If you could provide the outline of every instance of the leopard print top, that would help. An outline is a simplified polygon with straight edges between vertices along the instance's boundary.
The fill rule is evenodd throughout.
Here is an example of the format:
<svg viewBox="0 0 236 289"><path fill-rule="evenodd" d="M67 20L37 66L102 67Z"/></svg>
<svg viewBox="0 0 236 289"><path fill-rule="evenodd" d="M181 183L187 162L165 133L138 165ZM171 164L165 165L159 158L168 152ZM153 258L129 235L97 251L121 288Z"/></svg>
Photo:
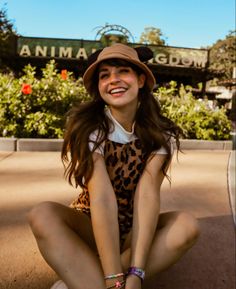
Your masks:
<svg viewBox="0 0 236 289"><path fill-rule="evenodd" d="M145 165L145 154L142 150L140 140L136 139L126 144L123 144L109 140L106 141L104 147L104 158L109 176L117 198L118 208L118 217L120 233L120 241L122 245L126 237L132 226L134 192ZM90 203L88 190L85 188L75 201L70 206L85 213L90 216Z"/></svg>
<svg viewBox="0 0 236 289"><path fill-rule="evenodd" d="M98 148L94 151L103 155L106 165L108 174L116 196L118 205L118 217L120 233L120 245L122 245L126 237L132 226L133 212L133 204L134 194L140 177L144 169L145 165L146 155L141 145L140 141L134 133L134 123L132 128L132 132L129 132L124 129L112 115L108 107L105 111L108 118L112 121L113 127L110 132L106 141ZM90 215L90 208L89 193L87 188L84 188L81 194L72 202L71 207ZM96 131L90 135L89 147L92 152L98 136ZM166 154L165 148L161 148L153 153Z"/></svg>

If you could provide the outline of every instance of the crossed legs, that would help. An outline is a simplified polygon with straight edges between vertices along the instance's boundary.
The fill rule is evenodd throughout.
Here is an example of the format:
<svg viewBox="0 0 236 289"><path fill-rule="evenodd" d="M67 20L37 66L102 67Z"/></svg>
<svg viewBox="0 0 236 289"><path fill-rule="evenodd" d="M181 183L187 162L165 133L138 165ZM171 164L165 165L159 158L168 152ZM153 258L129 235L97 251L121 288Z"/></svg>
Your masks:
<svg viewBox="0 0 236 289"><path fill-rule="evenodd" d="M67 285L71 289L105 289L105 284L101 265L96 250L96 246L93 234L92 227L89 217L70 208L53 202L44 202L32 209L28 216L31 227L36 239L40 251L45 260ZM160 214L157 231L153 243L146 268L147 277L154 275L164 270L179 260L184 254L195 242L199 234L199 230L197 222L191 215L181 212L171 212ZM131 233L127 238L121 255L122 265L125 272L129 266Z"/></svg>

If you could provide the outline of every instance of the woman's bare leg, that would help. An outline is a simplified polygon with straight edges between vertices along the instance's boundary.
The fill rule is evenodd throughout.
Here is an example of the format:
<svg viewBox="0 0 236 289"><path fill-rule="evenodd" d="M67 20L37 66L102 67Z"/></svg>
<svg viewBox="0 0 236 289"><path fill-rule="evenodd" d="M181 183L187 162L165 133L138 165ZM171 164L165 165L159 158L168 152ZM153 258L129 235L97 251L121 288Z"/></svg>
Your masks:
<svg viewBox="0 0 236 289"><path fill-rule="evenodd" d="M37 241L39 249L47 262L67 285L71 289L89 289L93 288L100 289L104 289L105 286L103 274L99 259L96 253L96 247L92 231L92 228L90 220L87 216L72 209L56 203L50 202L45 202L33 208L28 217L33 232Z"/></svg>
<svg viewBox="0 0 236 289"><path fill-rule="evenodd" d="M196 241L199 235L199 229L197 221L192 215L182 212L170 212L166 213L160 214L159 219L157 230L150 252L146 268L146 274L148 278L166 269L176 262L185 254L187 250L191 248ZM124 245L126 248L123 252L121 256L122 260L122 265L125 271L129 268L130 253L130 249L126 247L130 246L131 237L131 233L127 238L127 239Z"/></svg>

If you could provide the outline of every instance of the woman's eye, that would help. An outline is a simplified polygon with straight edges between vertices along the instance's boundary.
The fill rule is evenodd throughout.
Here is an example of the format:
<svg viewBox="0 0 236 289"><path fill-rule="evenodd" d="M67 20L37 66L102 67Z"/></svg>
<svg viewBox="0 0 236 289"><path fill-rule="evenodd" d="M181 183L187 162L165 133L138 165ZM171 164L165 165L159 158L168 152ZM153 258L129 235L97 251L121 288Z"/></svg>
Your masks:
<svg viewBox="0 0 236 289"><path fill-rule="evenodd" d="M128 73L129 72L129 68L122 68L121 67L120 72L124 73Z"/></svg>
<svg viewBox="0 0 236 289"><path fill-rule="evenodd" d="M108 74L104 73L99 75L99 79L103 79L107 77Z"/></svg>

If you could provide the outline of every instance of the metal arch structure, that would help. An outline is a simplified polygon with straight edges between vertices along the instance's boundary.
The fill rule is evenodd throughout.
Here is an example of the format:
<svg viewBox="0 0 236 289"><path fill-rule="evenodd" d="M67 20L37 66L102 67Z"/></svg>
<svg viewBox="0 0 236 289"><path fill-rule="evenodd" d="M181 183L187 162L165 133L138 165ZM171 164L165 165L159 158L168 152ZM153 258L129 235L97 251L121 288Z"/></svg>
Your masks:
<svg viewBox="0 0 236 289"><path fill-rule="evenodd" d="M109 25L111 24L106 24L106 25L101 27L101 26L95 28L95 29L98 28L97 35L96 33L95 40L99 39L98 38L99 35L100 37L100 38L104 35L105 35L110 32L113 31L119 32L126 37L133 43L135 42L134 38L130 31L124 27L120 25L115 24Z"/></svg>

